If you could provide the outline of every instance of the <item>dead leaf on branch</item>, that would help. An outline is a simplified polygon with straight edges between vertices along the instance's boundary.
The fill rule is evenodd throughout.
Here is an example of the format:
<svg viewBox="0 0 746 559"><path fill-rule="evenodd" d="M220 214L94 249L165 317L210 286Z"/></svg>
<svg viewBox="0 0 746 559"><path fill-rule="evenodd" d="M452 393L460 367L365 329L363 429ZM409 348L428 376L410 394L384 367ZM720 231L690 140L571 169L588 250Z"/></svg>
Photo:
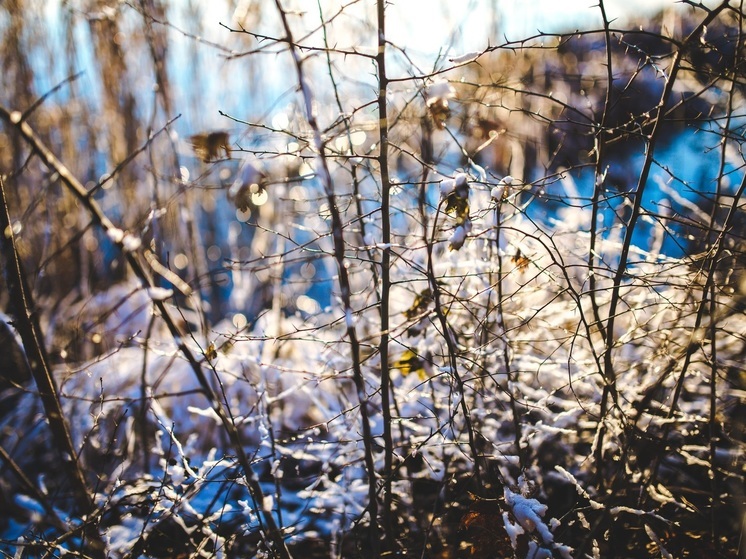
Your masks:
<svg viewBox="0 0 746 559"><path fill-rule="evenodd" d="M226 159L230 159L231 155L230 140L228 132L224 131L217 131L208 133L200 133L193 135L189 138L195 153L203 162L207 163L221 159L221 150L223 151Z"/></svg>
<svg viewBox="0 0 746 559"><path fill-rule="evenodd" d="M428 287L416 295L413 303L404 313L407 319L411 320L419 316L429 308L430 304L433 300L432 290Z"/></svg>
<svg viewBox="0 0 746 559"><path fill-rule="evenodd" d="M517 249L516 253L511 259L514 264L516 264L517 269L521 272L526 271L530 262L530 259L521 253L520 249Z"/></svg>
<svg viewBox="0 0 746 559"><path fill-rule="evenodd" d="M408 348L401 356L401 357L392 364L392 368L398 369L403 377L413 373L417 373L420 379L424 380L428 378L432 369L432 364L427 356L423 358Z"/></svg>

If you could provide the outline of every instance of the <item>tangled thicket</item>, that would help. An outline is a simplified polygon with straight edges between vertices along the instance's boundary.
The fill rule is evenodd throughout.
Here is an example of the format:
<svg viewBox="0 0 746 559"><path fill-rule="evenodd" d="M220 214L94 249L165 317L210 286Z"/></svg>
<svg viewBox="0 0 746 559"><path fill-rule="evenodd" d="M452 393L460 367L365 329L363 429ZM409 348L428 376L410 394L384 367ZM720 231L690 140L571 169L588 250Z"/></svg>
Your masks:
<svg viewBox="0 0 746 559"><path fill-rule="evenodd" d="M641 27L616 28L599 2L600 28L484 45L483 51L439 57L432 69L423 71L405 50L386 40L386 3L317 4L318 14L292 11L290 2L241 2L220 46L172 22L175 8L156 0L60 8L59 23L69 53L92 48L97 66L81 79L72 54L67 78L39 93L37 56L50 46L31 32L36 5L16 0L0 7L6 89L0 92L0 172L2 251L0 362L0 548L7 557L54 557L73 552L89 557L377 557L393 553L414 557L730 557L743 552L746 281L743 270L744 10L736 1L671 8ZM180 104L175 36L198 55L213 48L228 67L257 72L267 54L293 82L265 116L221 113L225 128L178 133ZM95 96L79 85L92 81L102 86ZM137 96L143 79L152 97Z"/></svg>

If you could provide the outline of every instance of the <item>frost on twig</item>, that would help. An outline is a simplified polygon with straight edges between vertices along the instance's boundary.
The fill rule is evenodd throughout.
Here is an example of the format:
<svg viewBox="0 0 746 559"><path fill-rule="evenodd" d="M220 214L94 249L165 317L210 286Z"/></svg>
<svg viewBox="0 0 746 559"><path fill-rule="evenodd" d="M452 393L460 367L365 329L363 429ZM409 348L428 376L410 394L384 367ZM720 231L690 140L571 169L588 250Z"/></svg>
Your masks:
<svg viewBox="0 0 746 559"><path fill-rule="evenodd" d="M549 559L553 557L551 549L558 551L563 558L570 559L572 549L567 546L554 544L554 535L543 519L548 509L547 505L534 498L528 497L532 491L531 484L522 476L518 478L519 486L515 492L506 486L504 490L504 498L509 511L503 512L503 520L505 528L514 549L518 550L518 537L523 534L529 535L534 534L538 535L539 541L530 540L528 557L541 557Z"/></svg>
<svg viewBox="0 0 746 559"><path fill-rule="evenodd" d="M471 52L468 52L464 54L457 56L449 58L449 61L455 64L465 64L471 62L476 61L482 53L480 52L475 51Z"/></svg>

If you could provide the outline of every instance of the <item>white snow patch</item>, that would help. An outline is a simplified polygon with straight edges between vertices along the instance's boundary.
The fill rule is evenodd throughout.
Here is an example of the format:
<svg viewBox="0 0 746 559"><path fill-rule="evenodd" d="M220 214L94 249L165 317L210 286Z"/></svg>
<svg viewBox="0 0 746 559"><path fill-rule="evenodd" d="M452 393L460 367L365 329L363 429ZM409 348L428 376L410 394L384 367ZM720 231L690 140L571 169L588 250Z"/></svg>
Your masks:
<svg viewBox="0 0 746 559"><path fill-rule="evenodd" d="M511 491L507 486L504 490L505 500L510 507L516 520L521 526L525 530L530 533L536 531L545 543L552 543L554 539L553 535L542 519L547 510L547 505L542 504L536 499L525 497Z"/></svg>
<svg viewBox="0 0 746 559"><path fill-rule="evenodd" d="M165 301L173 296L173 290L165 288L157 287L151 287L146 289L146 291L151 300L156 301Z"/></svg>
<svg viewBox="0 0 746 559"><path fill-rule="evenodd" d="M447 80L437 80L428 86L427 91L427 96L432 99L435 98L446 99L455 98L456 92L452 85Z"/></svg>
<svg viewBox="0 0 746 559"><path fill-rule="evenodd" d="M467 236L467 232L465 227L462 225L458 225L454 230L449 240L449 248L452 250L456 250L460 249L463 245Z"/></svg>
<svg viewBox="0 0 746 559"><path fill-rule="evenodd" d="M441 199L445 199L454 191L456 187L456 183L454 179L446 179L441 182L440 191Z"/></svg>
<svg viewBox="0 0 746 559"><path fill-rule="evenodd" d="M114 243L119 244L123 241L125 234L120 228L112 227L106 230L107 235Z"/></svg>
<svg viewBox="0 0 746 559"><path fill-rule="evenodd" d="M455 64L464 64L476 60L482 53L474 50L473 52L468 52L464 54L457 56L449 58L449 61Z"/></svg>
<svg viewBox="0 0 746 559"><path fill-rule="evenodd" d="M510 518L508 512L503 512L502 515L505 529L509 537L511 542L511 546L515 549L517 546L517 540L518 536L524 534L525 532L521 525L513 523Z"/></svg>

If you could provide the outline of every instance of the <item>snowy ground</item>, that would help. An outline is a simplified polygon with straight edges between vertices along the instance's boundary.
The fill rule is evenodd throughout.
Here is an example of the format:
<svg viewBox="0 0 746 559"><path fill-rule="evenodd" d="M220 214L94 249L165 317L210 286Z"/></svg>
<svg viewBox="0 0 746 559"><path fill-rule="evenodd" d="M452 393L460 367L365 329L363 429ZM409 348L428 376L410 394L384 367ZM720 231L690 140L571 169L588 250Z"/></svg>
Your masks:
<svg viewBox="0 0 746 559"><path fill-rule="evenodd" d="M648 543L659 540L661 527L698 511L691 496L709 492L709 478L716 478L726 492L739 477L743 461L734 414L742 403L741 371L743 314L729 310L746 296L742 283L718 296L718 315L693 328L702 289L695 265L635 250L616 323L613 359L617 399L599 422L605 382L598 368L601 334L590 322L586 256L589 242L581 211L568 211L549 229L538 228L501 196L501 226L496 240L494 199L477 191L472 195L473 229L462 250L437 249L435 269L448 322L455 335L458 371L452 370L432 300L414 301L427 285L408 263L424 249L398 247L393 295L392 340L396 512L405 531L434 540L451 485L474 474L474 458L461 405L468 407L483 470L491 472L496 511L513 549L528 545L529 557L571 557L581 532L593 543L583 553L594 556L606 545L588 521L602 513L622 522L642 522ZM263 546L258 511L271 509L289 542L323 540L331 553L341 553L366 509L367 488L358 399L353 386L344 317L335 308L304 319L269 310L249 330L224 321L188 341L233 417L263 485L265 502L252 502L220 423L175 343L152 314L152 293L131 282L103 294L78 315L100 316L102 308L113 308L103 327L112 349L86 363L60 367L56 373L72 435L101 511L100 529L113 557L163 554L178 549L187 554L230 555ZM27 475L40 483L63 525L78 523L66 508L64 480L58 478L38 398L31 391L3 393L2 445ZM76 545L75 539L53 542L60 534L42 505L18 487L6 468L0 481L7 512L0 521L5 551L44 541L61 552ZM378 472L384 468L376 311L362 309L353 319L365 347L363 364ZM597 301L603 315L610 295L609 279L600 274ZM431 482L430 510L423 518L417 500L424 482ZM713 359L717 359L716 395L711 399ZM604 254L615 254L613 235L601 247ZM715 414L720 436L708 435ZM718 330L713 347L708 333L711 323ZM607 482L598 490L599 472Z"/></svg>

